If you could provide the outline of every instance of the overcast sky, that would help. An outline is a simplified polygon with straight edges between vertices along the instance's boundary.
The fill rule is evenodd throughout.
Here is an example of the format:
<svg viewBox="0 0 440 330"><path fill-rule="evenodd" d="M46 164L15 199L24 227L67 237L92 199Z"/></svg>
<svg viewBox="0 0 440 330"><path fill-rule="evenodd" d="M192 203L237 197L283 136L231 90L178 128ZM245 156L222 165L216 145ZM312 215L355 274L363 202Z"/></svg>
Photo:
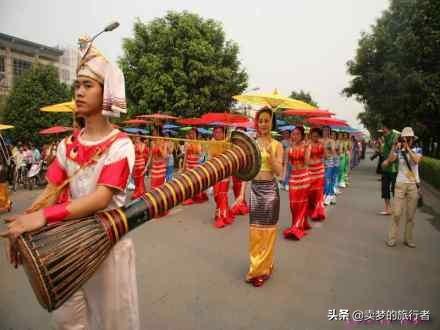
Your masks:
<svg viewBox="0 0 440 330"><path fill-rule="evenodd" d="M355 116L363 110L362 105L341 95L341 90L346 87L350 78L346 73L346 62L354 56L358 40L362 31L370 31L371 26L388 6L389 0L288 0L254 1L164 0L151 1L115 0L79 0L75 1L61 0L0 0L0 32L51 46L74 46L79 36L85 34L93 35L112 20L117 20L122 24L118 29L101 37L96 44L108 58L115 60L122 54L121 47L122 38L132 36L132 27L136 17L146 21L162 16L169 10L187 10L222 22L228 39L236 41L240 48L240 58L249 75L249 88L260 87L261 91L271 91L275 88L287 96L291 90L304 90L309 92L322 108L327 108L336 113L340 118L348 120L354 127L361 127Z"/></svg>

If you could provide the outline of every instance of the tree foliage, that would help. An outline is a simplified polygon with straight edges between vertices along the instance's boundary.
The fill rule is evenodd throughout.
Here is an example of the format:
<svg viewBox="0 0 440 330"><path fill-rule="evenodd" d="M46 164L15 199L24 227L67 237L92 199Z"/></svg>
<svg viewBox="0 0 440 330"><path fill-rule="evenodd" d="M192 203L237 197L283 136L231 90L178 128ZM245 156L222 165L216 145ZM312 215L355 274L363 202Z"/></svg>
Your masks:
<svg viewBox="0 0 440 330"><path fill-rule="evenodd" d="M314 100L309 92L306 92L302 90L298 91L292 91L289 97L295 99L306 102L307 103L313 106L318 107L318 103Z"/></svg>
<svg viewBox="0 0 440 330"><path fill-rule="evenodd" d="M309 92L304 92L306 91L300 90L299 92L294 90L290 93L289 97L298 100L303 101L313 106L318 107L318 103L314 100ZM282 117L282 119L286 120L289 124L298 125L304 125L304 117L300 116L288 116L286 117Z"/></svg>
<svg viewBox="0 0 440 330"><path fill-rule="evenodd" d="M353 77L348 87L342 91L348 97L352 96L365 105L365 111L359 115L360 119L373 135L383 119L389 121L398 129L408 125L412 126L418 135L426 141L433 137L439 140L440 124L440 56L440 0L392 0L389 9L385 11L372 28L372 33L362 33L355 58L347 63L348 73Z"/></svg>
<svg viewBox="0 0 440 330"><path fill-rule="evenodd" d="M55 67L35 64L32 68L21 75L16 81L7 99L3 115L4 123L15 125L14 129L8 130L7 134L15 141L30 142L39 144L44 141L44 138L38 134L39 130L55 125L72 125L72 118L71 114L55 113L45 113L40 111L40 108L44 106L67 101L70 99L71 95L69 88L64 84L59 81L58 72Z"/></svg>
<svg viewBox="0 0 440 330"><path fill-rule="evenodd" d="M229 107L232 101L231 96L242 92L247 87L247 74L241 67L238 57L239 49L237 44L225 38L225 34L220 23L210 19L204 19L195 14L184 12L168 12L165 17L155 19L148 23L137 21L134 25L134 37L125 39L123 45L123 55L119 62L125 74L127 97L131 114L143 114L161 111L183 116L197 116L209 111L223 111Z"/></svg>

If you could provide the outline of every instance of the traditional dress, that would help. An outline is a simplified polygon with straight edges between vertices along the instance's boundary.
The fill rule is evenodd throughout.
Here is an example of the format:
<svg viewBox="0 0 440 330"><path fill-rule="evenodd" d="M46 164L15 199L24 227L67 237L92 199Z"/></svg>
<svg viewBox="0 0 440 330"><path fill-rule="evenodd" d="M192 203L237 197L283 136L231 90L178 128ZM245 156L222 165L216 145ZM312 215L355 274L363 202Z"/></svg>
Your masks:
<svg viewBox="0 0 440 330"><path fill-rule="evenodd" d="M324 156L324 145L320 142L312 143L310 156L311 162L309 165L310 181L310 187L308 201L308 216L313 220L317 221L324 220L326 216L325 214L324 201L324 164L323 160Z"/></svg>
<svg viewBox="0 0 440 330"><path fill-rule="evenodd" d="M338 186L342 188L346 187L345 186L345 175L347 162L346 148L346 144L344 140L343 139L340 143L341 152L340 155L340 163L338 177Z"/></svg>
<svg viewBox="0 0 440 330"><path fill-rule="evenodd" d="M339 184L341 169L341 162L342 164L341 155L341 141L336 139L335 144L335 148L336 154L334 158L334 165L333 180L334 184L333 189L335 193L335 195L334 196L339 193ZM333 205L334 204L336 203L336 196L335 198L331 201Z"/></svg>
<svg viewBox="0 0 440 330"><path fill-rule="evenodd" d="M150 184L151 182L151 189L156 188L161 186L165 183L166 179L167 163L167 158L162 157L162 148L165 148L165 141L155 141L152 150L152 158L151 179ZM168 211L164 213L157 216L162 217L168 214L170 212Z"/></svg>
<svg viewBox="0 0 440 330"><path fill-rule="evenodd" d="M156 141L153 145L152 152L152 156L151 181L151 187L154 188L159 187L165 183L167 162L167 159L162 156L162 148L164 148L163 141Z"/></svg>
<svg viewBox="0 0 440 330"><path fill-rule="evenodd" d="M109 255L93 276L87 281L85 285L70 298L58 309L53 312L53 317L59 329L140 329L136 278L135 255L134 247L131 238L125 237L118 242L112 249ZM58 187L66 178L71 178L67 191L70 199L76 199L87 195L95 191L98 184L113 188L117 191L114 195L107 209L123 206L127 198L126 186L134 165L135 158L134 149L131 141L124 133L114 130L106 137L96 142L83 141L79 130L59 144L56 158L50 166L47 173L47 180ZM88 163L99 151L103 152L100 158L96 160L75 174L78 169Z"/></svg>
<svg viewBox="0 0 440 330"><path fill-rule="evenodd" d="M231 208L231 212L232 212L234 216L241 215L245 215L249 213L249 208L246 202L245 197L241 202L237 203ZM240 195L242 189L243 181L242 181L238 178L232 175L232 179L233 189L235 199L237 199Z"/></svg>
<svg viewBox="0 0 440 330"><path fill-rule="evenodd" d="M355 140L352 143L351 156L350 169L352 169L358 166L360 161L361 155L361 147L360 142L359 142Z"/></svg>
<svg viewBox="0 0 440 330"><path fill-rule="evenodd" d="M273 270L274 256L274 250L276 238L276 226L279 218L280 202L280 198L278 185L275 179L271 180L252 180L250 190L250 221L249 244L250 266L246 279L249 282L260 279L265 280L270 276ZM261 171L266 171L271 172L272 168L269 162L269 155L265 148L260 147L261 159ZM270 147L274 155L277 147L278 141L272 140Z"/></svg>
<svg viewBox="0 0 440 330"><path fill-rule="evenodd" d="M352 147L352 142L349 140L345 140L345 158L346 156L344 171L343 177L343 181L345 184L346 187L349 183L349 175L351 167L350 165L351 163L352 151L351 153Z"/></svg>
<svg viewBox="0 0 440 330"><path fill-rule="evenodd" d="M292 170L289 182L289 194L290 206L292 217L292 223L291 227L284 230L284 234L285 238L289 238L299 240L305 235L305 230L309 229L310 227L307 221L308 201L310 186L310 179L309 170L307 167L296 169L297 166L304 166L305 162L305 156L306 148L303 144L302 146L295 146L289 149L289 160L292 165Z"/></svg>
<svg viewBox="0 0 440 330"><path fill-rule="evenodd" d="M234 216L231 211L229 207L228 199L229 183L230 179L229 177L220 181L213 186L214 198L216 205L214 224L215 228L222 228L234 222ZM209 152L211 158L219 154L224 152L225 147L221 145L211 145Z"/></svg>
<svg viewBox="0 0 440 330"><path fill-rule="evenodd" d="M132 199L137 199L145 194L145 183L144 179L145 173L145 168L147 164L149 157L149 149L145 144L141 142L137 142L135 145L135 159L134 172L133 176L135 184L135 189L132 196Z"/></svg>
<svg viewBox="0 0 440 330"><path fill-rule="evenodd" d="M325 143L326 155L324 160L325 172L325 177L324 204L329 205L334 198L335 193L334 190L334 175L335 167L333 151L333 142L331 139L327 139Z"/></svg>
<svg viewBox="0 0 440 330"><path fill-rule="evenodd" d="M200 143L188 143L188 141L185 145L185 155L186 159L185 166L185 170L190 170L195 168L200 165L200 161L202 149ZM202 203L208 201L208 195L204 192L202 192L187 200L182 203L185 205L190 205L196 203Z"/></svg>

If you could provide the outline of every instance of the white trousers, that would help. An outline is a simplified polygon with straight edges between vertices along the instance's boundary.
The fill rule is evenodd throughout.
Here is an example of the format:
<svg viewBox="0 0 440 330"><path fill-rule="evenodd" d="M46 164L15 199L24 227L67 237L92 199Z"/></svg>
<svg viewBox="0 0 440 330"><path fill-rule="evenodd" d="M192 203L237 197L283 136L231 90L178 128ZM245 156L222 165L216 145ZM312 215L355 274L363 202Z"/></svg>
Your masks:
<svg viewBox="0 0 440 330"><path fill-rule="evenodd" d="M81 288L60 307L52 313L56 329L65 330L140 330L135 261L135 253L132 240L128 238L124 238L114 246L109 255L96 272Z"/></svg>

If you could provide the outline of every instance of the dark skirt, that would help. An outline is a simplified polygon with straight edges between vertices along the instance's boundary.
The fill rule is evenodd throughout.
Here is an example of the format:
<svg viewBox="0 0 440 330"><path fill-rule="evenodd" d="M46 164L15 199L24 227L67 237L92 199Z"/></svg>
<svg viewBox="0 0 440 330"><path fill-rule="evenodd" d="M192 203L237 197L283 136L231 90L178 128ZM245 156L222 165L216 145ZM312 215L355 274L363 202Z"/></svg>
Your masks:
<svg viewBox="0 0 440 330"><path fill-rule="evenodd" d="M275 180L254 180L251 182L250 203L250 224L263 225L273 225L277 224L279 218L280 202L280 198L278 186Z"/></svg>

